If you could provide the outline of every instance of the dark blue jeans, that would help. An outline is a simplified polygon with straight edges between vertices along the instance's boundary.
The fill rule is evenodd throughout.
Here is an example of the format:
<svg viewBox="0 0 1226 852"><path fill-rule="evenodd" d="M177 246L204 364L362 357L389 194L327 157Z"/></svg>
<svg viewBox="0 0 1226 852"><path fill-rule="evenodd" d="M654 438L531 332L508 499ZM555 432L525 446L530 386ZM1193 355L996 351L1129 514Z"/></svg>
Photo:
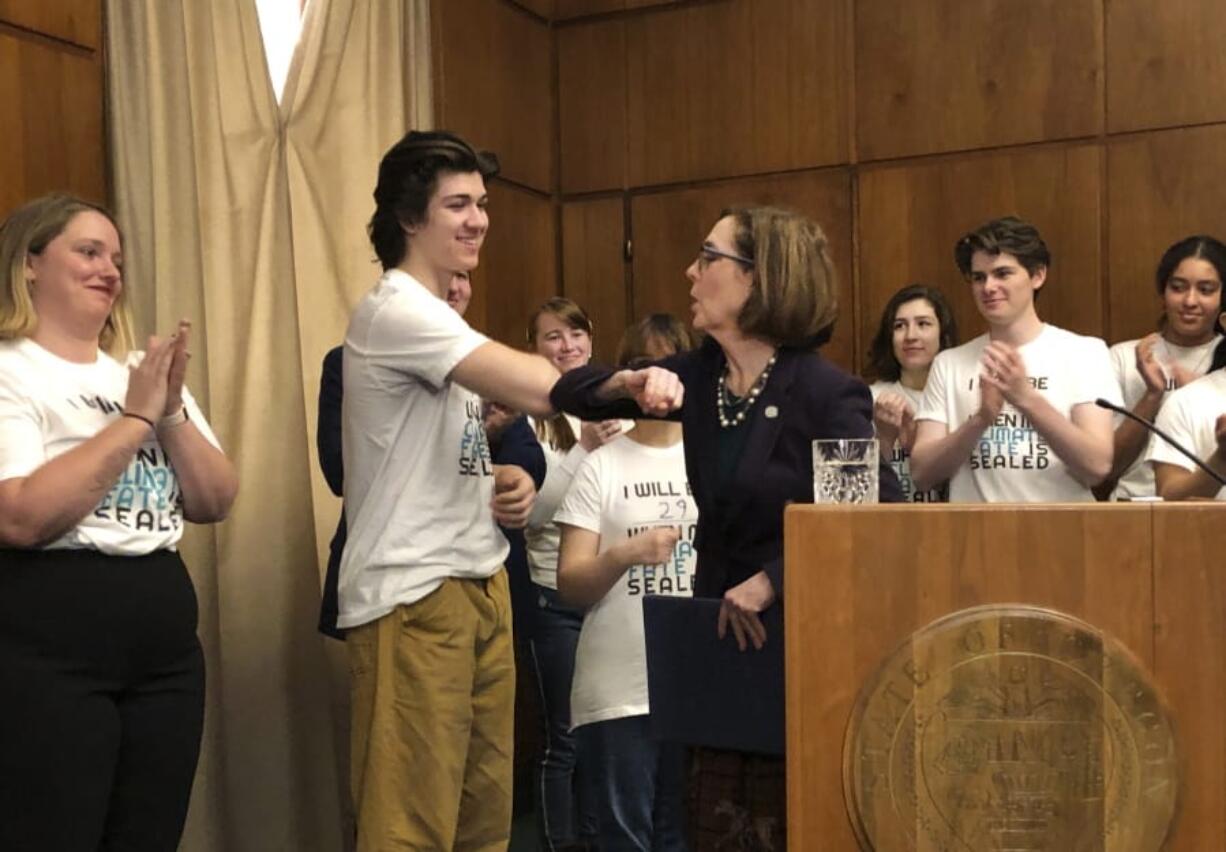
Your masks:
<svg viewBox="0 0 1226 852"><path fill-rule="evenodd" d="M586 760L585 777L597 823L594 848L604 852L681 852L686 851L684 794L685 772L685 748L678 743L664 743L652 739L647 714L587 724L576 729L575 735Z"/></svg>
<svg viewBox="0 0 1226 852"><path fill-rule="evenodd" d="M548 850L575 843L589 832L593 824L586 808L580 778L585 763L578 755L574 738L570 732L570 696L576 648L583 621L583 612L564 603L555 590L533 584L536 605L530 643L531 654L539 685L544 732L543 747L538 774L537 804L542 848Z"/></svg>

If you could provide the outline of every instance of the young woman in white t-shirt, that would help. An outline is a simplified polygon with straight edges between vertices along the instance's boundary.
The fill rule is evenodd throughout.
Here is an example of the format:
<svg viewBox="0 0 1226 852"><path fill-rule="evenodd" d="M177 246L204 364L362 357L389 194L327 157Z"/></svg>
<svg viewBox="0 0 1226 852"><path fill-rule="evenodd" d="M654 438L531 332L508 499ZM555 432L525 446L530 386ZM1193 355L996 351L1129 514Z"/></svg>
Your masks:
<svg viewBox="0 0 1226 852"><path fill-rule="evenodd" d="M583 777L596 823L594 836L580 838L603 850L646 849L673 852L686 849L684 827L684 754L682 745L655 741L650 732L642 601L645 594L690 596L696 559L693 543L698 514L687 479L680 421L637 420L632 430L583 462L555 518L563 532L557 585L564 598L586 609L576 656L570 713L584 760ZM631 367L693 348L688 330L669 314L655 314L627 329L619 348L618 366Z"/></svg>
<svg viewBox="0 0 1226 852"><path fill-rule="evenodd" d="M546 476L528 520L524 535L535 602L529 645L541 695L544 740L538 767L538 828L548 849L573 844L591 819L576 779L581 772L582 757L577 752L571 731L570 696L576 647L583 621L583 611L560 600L557 591L559 531L553 519L581 462L592 452L621 433L620 420L581 423L577 418L560 413L548 418L530 418L546 458ZM529 319L527 333L528 344L563 373L589 363L592 353L592 322L582 308L570 299L559 297L548 299Z"/></svg>
<svg viewBox="0 0 1226 852"><path fill-rule="evenodd" d="M1195 235L1176 242L1165 251L1155 273L1155 284L1163 309L1158 331L1140 339L1121 342L1111 347L1109 354L1125 407L1151 422L1156 419L1173 392L1207 373L1216 347L1223 340L1218 322L1222 309L1222 284L1226 263L1226 246L1211 236ZM1153 440L1144 427L1128 418L1116 417L1113 465L1108 481L1095 490L1098 495L1127 500L1153 496L1156 492L1153 469L1144 459Z"/></svg>
<svg viewBox="0 0 1226 852"><path fill-rule="evenodd" d="M1159 412L1157 425L1196 456L1219 476L1226 477L1226 337L1220 339L1213 352L1208 374L1175 390ZM1155 438L1149 445L1146 460L1152 466L1155 476L1157 494L1165 500L1184 500L1196 498L1226 499L1226 487L1164 441Z"/></svg>
<svg viewBox="0 0 1226 852"><path fill-rule="evenodd" d="M914 416L918 409L931 365L939 351L958 345L956 324L949 306L938 290L921 284L911 284L893 294L883 310L878 331L870 346L868 373L877 380L870 386L874 401L874 425L882 453L888 453L891 464L899 478L906 500L910 502L948 502L948 481L926 490L916 489L910 474L910 451L916 434Z"/></svg>
<svg viewBox="0 0 1226 852"><path fill-rule="evenodd" d="M237 476L184 385L190 325L184 320L169 337L150 337L145 353L133 353L120 232L108 211L79 199L57 194L34 200L12 212L0 230L0 440L0 788L0 849L67 850L121 849L152 852L178 847L203 732L204 674L194 589L176 549L185 522L210 523L224 519L237 493Z"/></svg>

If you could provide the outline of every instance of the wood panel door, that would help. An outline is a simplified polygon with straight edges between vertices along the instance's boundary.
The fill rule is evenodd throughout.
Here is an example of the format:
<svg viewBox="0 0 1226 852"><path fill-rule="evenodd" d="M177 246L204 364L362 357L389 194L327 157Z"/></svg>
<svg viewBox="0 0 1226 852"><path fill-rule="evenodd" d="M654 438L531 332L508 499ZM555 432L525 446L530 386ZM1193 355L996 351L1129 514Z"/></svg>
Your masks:
<svg viewBox="0 0 1226 852"><path fill-rule="evenodd" d="M52 191L70 191L102 204L107 201L107 150L103 121L103 67L100 57L92 52L0 31L0 127L5 128L0 134L0 217L25 201Z"/></svg>
<svg viewBox="0 0 1226 852"><path fill-rule="evenodd" d="M553 192L554 138L553 51L550 26L522 10L501 0L436 0L431 5L434 64L435 111L438 128L455 131L476 146L494 151L500 159L502 177L541 192Z"/></svg>
<svg viewBox="0 0 1226 852"><path fill-rule="evenodd" d="M1220 47L1226 39L1226 10L1220 0L1172 0L1163 3L1152 0L1110 0L1107 18L1107 101L1108 131L1115 132L1226 120L1226 88L1218 83L1226 76L1226 56Z"/></svg>
<svg viewBox="0 0 1226 852"><path fill-rule="evenodd" d="M99 50L101 46L101 30L102 8L100 0L41 0L35 3L28 0L0 0L0 21L93 51Z"/></svg>
<svg viewBox="0 0 1226 852"><path fill-rule="evenodd" d="M620 188L627 186L627 147L626 34L624 20L614 19L563 27L556 30L558 57L558 103L561 187L563 194Z"/></svg>
<svg viewBox="0 0 1226 852"><path fill-rule="evenodd" d="M1100 133L1103 125L1102 78L1102 0L932 0L906 4L904 14L896 0L857 0L855 38L857 149L861 161L1085 136Z"/></svg>
<svg viewBox="0 0 1226 852"><path fill-rule="evenodd" d="M593 356L596 361L608 364L613 362L618 342L628 322L628 269L624 256L625 232L625 205L622 196L612 198L564 203L562 207L562 293L585 309L593 321Z"/></svg>
<svg viewBox="0 0 1226 852"><path fill-rule="evenodd" d="M634 187L778 171L847 162L848 149L848 86L850 67L846 29L850 13L848 0L715 0L627 17L629 181Z"/></svg>
<svg viewBox="0 0 1226 852"><path fill-rule="evenodd" d="M531 311L547 298L557 293L557 230L554 204L550 199L496 179L489 187L490 229L483 248L480 266L473 272L473 298L467 316L469 323L495 339L519 349L526 348L526 321Z"/></svg>

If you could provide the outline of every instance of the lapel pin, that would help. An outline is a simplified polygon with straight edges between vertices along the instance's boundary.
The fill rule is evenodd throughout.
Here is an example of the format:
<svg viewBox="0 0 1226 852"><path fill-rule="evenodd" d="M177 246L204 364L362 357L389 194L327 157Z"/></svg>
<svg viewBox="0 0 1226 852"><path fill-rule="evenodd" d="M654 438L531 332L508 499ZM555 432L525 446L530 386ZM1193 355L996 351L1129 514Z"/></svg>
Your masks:
<svg viewBox="0 0 1226 852"><path fill-rule="evenodd" d="M773 419L778 416L779 412L778 408L774 405L769 405L765 408L764 413L765 417L769 419Z"/></svg>

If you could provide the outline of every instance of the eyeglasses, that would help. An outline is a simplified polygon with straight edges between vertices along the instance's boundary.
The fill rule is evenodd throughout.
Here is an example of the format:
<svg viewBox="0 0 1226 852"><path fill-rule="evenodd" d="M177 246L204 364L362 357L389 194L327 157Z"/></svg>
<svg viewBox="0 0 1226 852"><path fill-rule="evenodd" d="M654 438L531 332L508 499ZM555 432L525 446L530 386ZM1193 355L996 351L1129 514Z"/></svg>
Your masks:
<svg viewBox="0 0 1226 852"><path fill-rule="evenodd" d="M749 269L753 268L755 264L753 260L739 255L723 252L704 243L699 249L697 257L697 262L700 269L704 269L711 264L721 259L727 259L738 263Z"/></svg>

